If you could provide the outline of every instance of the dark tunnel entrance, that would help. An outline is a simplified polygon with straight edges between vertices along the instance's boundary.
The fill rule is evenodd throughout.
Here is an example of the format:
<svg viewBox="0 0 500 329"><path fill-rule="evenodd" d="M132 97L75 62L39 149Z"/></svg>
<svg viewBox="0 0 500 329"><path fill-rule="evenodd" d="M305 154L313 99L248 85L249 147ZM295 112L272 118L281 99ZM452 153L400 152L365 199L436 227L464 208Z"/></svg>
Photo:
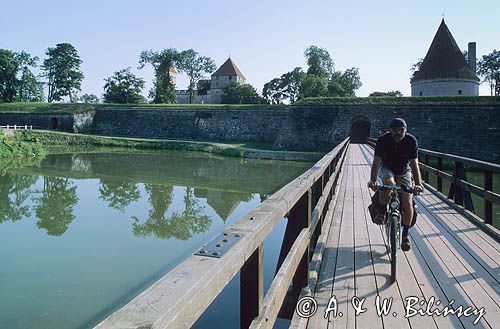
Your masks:
<svg viewBox="0 0 500 329"><path fill-rule="evenodd" d="M51 129L55 130L56 129L58 128L59 123L57 118L56 117L52 117L50 121L50 125Z"/></svg>
<svg viewBox="0 0 500 329"><path fill-rule="evenodd" d="M370 122L363 120L354 121L351 125L350 131L350 135L351 139L350 140L351 143L365 143L367 142L367 138L370 136L370 132L371 126Z"/></svg>

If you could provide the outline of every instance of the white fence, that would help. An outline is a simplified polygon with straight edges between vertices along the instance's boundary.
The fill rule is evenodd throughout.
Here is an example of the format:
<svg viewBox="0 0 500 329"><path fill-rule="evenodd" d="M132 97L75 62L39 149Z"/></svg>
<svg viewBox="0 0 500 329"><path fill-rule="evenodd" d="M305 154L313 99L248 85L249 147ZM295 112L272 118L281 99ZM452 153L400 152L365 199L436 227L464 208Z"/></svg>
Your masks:
<svg viewBox="0 0 500 329"><path fill-rule="evenodd" d="M33 128L33 126L31 125L7 125L5 126L0 126L0 128L10 129L17 130L32 130Z"/></svg>

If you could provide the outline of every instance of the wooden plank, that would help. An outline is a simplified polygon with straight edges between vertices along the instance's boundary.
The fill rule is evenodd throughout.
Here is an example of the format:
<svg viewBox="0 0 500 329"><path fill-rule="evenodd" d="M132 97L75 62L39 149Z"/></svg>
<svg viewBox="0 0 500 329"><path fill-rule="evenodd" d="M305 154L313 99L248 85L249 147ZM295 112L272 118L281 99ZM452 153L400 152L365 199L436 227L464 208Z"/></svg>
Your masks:
<svg viewBox="0 0 500 329"><path fill-rule="evenodd" d="M348 160L347 166L348 170L347 174L346 189L342 215L342 223L340 231L340 237L338 247L338 251L333 289L331 295L336 297L337 303L338 315L335 319L331 318L327 328L355 328L355 319L353 310L350 306L351 299L354 295L354 239L353 226L354 214L353 210L354 204L353 173L354 169L353 162L353 153L351 149ZM350 148L354 146L350 144Z"/></svg>
<svg viewBox="0 0 500 329"><path fill-rule="evenodd" d="M385 240L386 238L381 226L373 224L367 226L372 254L373 265L377 287L377 296L372 297L367 303L371 307L375 307L376 298L378 295L381 301L392 299L392 308L387 316L382 315L382 319L385 329L390 328L410 328L410 323L404 316L404 303L398 285L398 281L392 285L390 282L390 262ZM361 190L364 194L364 200L371 200L371 191L367 188ZM369 172L365 170L365 181L369 181Z"/></svg>
<svg viewBox="0 0 500 329"><path fill-rule="evenodd" d="M373 261L368 232L368 225L373 225L366 207L372 201L365 195L364 191L367 187L363 171L367 165L362 156L360 147L353 145L353 149L355 164L354 185L355 183L354 194L356 197L354 201L354 216L355 248L354 271L355 269L355 296L361 300L365 299L366 301L372 300L377 293L377 287L373 265ZM377 315L376 308L367 302L363 304L367 311L356 316L356 327L359 329L365 328L370 329L383 328L382 318Z"/></svg>
<svg viewBox="0 0 500 329"><path fill-rule="evenodd" d="M477 261L458 243L451 237L450 233L434 224L433 215L424 207L422 211L425 215L419 223L419 228L426 234L433 249L449 272L460 285L471 299L475 306L479 308L484 306L486 312L484 320L492 326L496 321L500 321L500 305L498 281L481 267Z"/></svg>
<svg viewBox="0 0 500 329"><path fill-rule="evenodd" d="M347 184L347 177L350 168L345 164L343 176L340 182L341 182L339 193L332 220L332 226L329 233L325 252L318 277L318 281L314 295L319 310L308 320L308 328L328 328L329 319L324 319L324 311L327 307L332 294L332 290L336 267L335 266L337 258L338 245L342 220L342 214ZM348 157L350 152L350 146L345 160L348 161Z"/></svg>
<svg viewBox="0 0 500 329"><path fill-rule="evenodd" d="M251 324L250 329L259 329L272 328L292 280L298 266L309 244L310 228L304 228L299 234L288 255L284 261L264 299L263 306L259 315Z"/></svg>
<svg viewBox="0 0 500 329"><path fill-rule="evenodd" d="M332 228L333 217L337 203L338 202L342 202L340 196L342 188L345 192L345 185L342 184L345 170L344 162L343 160L347 153L348 149L347 147L343 152L343 153L339 162L331 174L330 180L339 182L335 186L333 193L328 193L333 195L328 206L328 210L325 216L320 236L319 237L312 258L309 269L309 286L303 289L299 296L299 300L307 296L311 297L316 289L324 255L326 249L331 230L334 235ZM305 329L310 319L306 317L300 317L297 312L294 312L290 327L292 329ZM327 321L326 319L325 325L327 325Z"/></svg>
<svg viewBox="0 0 500 329"><path fill-rule="evenodd" d="M263 293L264 279L263 252L263 245L262 243L246 262L241 269L240 274L240 328L248 328L254 318L258 316L260 310L263 304L264 292Z"/></svg>
<svg viewBox="0 0 500 329"><path fill-rule="evenodd" d="M428 193L421 198L422 206L426 208L432 213L435 220L451 234L453 235L456 241L460 242L465 249L471 254L475 255L481 265L485 268L496 269L490 273L495 277L499 277L500 254L500 250L491 244L499 245L479 228L475 226L452 209L444 210L445 205L438 197Z"/></svg>
<svg viewBox="0 0 500 329"><path fill-rule="evenodd" d="M476 289L481 289L473 278L466 278L469 282L462 280L458 281L456 275L466 275L459 268L455 257L445 252L445 248L436 250L433 245L436 244L439 237L431 233L426 222L430 221L428 214L424 212L416 225L415 229L419 234L413 237L413 241L424 257L425 261L431 269L432 273L436 278L444 292L448 300L442 301L442 305L446 305L449 301L454 300L455 307L461 305L465 308L470 306L475 309L484 306L475 303L483 304L481 301L486 294L470 292L471 284ZM460 317L459 319L465 328L472 328L473 324L474 318L470 317ZM480 322L482 326L490 327L487 321L483 318ZM445 253L447 257L443 259L440 254L441 252Z"/></svg>

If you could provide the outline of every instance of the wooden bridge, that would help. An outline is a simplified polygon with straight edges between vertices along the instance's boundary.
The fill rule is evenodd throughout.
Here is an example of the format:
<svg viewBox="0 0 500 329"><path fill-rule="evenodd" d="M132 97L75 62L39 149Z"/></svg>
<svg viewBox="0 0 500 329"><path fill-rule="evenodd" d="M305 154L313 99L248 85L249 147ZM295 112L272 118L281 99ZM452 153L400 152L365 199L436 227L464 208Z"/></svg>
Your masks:
<svg viewBox="0 0 500 329"><path fill-rule="evenodd" d="M193 255L129 303L99 324L96 328L189 328L239 271L240 277L241 328L272 328L277 316L291 319L291 328L496 328L500 326L500 233L492 225L492 204L499 204L500 196L492 191L492 173L500 173L500 166L423 150L427 157L421 167L426 171L452 183L449 196L459 203L467 205L469 191L484 198L485 220L451 201L428 185L425 192L416 198L419 216L416 226L410 230L412 248L410 252L399 252L397 282L390 284L390 263L385 243L386 237L381 227L371 223L367 209L372 193L366 186L374 151L367 144L351 144L345 140L302 175L278 191L225 232L226 236L236 236L237 241L226 251L200 250L201 255ZM263 241L285 215L288 221L276 275L268 291L264 295L263 282ZM469 183L461 173L461 164L474 162L485 171L484 189ZM450 175L442 170L442 159L455 160L455 175ZM431 168L428 156L437 157L438 168ZM221 247L227 240L223 235L217 244ZM214 253L211 258L202 253ZM388 307L384 315L384 301Z"/></svg>

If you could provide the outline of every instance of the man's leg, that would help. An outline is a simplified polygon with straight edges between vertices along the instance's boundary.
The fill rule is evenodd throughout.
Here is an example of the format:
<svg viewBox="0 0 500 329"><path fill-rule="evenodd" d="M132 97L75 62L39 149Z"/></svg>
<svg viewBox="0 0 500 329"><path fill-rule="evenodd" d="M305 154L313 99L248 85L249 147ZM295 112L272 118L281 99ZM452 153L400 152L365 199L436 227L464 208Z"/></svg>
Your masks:
<svg viewBox="0 0 500 329"><path fill-rule="evenodd" d="M385 190L379 192L379 200L380 204L385 205L387 205L390 199L390 197L391 191L387 190ZM383 178L383 181L384 185L396 185L394 177L389 177L391 176Z"/></svg>
<svg viewBox="0 0 500 329"><path fill-rule="evenodd" d="M403 251L409 251L411 248L410 241L408 236L408 232L411 225L414 210L413 207L413 194L403 193L401 195L402 221L403 223L403 229L401 241L401 247ZM406 174L408 175L398 176L397 182L401 185L405 185L408 187L412 187L412 181L411 174Z"/></svg>

